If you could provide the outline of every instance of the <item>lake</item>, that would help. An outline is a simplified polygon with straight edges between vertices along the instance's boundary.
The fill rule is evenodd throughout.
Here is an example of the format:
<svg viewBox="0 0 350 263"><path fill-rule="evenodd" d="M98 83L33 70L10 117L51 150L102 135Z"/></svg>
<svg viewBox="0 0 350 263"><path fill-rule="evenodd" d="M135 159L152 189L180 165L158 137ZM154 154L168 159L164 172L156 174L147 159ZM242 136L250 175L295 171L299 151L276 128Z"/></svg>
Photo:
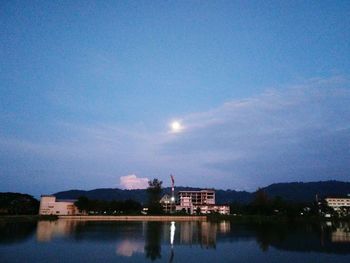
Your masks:
<svg viewBox="0 0 350 263"><path fill-rule="evenodd" d="M0 262L105 262L239 262L328 262L350 262L350 231L349 224L328 222L316 224L237 224L227 221L215 222L100 222L65 220L52 221L0 223Z"/></svg>

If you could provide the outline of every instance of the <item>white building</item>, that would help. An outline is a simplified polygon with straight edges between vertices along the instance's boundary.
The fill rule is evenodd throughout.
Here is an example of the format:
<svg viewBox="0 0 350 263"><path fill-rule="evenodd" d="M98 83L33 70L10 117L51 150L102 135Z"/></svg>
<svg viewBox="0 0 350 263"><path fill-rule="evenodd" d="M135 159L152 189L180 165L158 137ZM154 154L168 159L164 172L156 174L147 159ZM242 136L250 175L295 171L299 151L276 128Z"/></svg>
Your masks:
<svg viewBox="0 0 350 263"><path fill-rule="evenodd" d="M80 214L78 209L74 204L75 200L56 200L56 197L52 195L42 195L41 198L40 202L39 215L75 215Z"/></svg>
<svg viewBox="0 0 350 263"><path fill-rule="evenodd" d="M174 203L172 200L171 196L167 194L166 194L161 198L160 203L162 204L163 210L165 213L169 213L173 211Z"/></svg>
<svg viewBox="0 0 350 263"><path fill-rule="evenodd" d="M211 204L215 204L215 191L213 190L202 190L198 191L179 191L178 195L180 201L180 205L186 206L190 204L196 205Z"/></svg>
<svg viewBox="0 0 350 263"><path fill-rule="evenodd" d="M350 207L350 198L349 196L347 197L329 197L325 199L327 203L328 206L334 208L332 209L337 209L341 207Z"/></svg>
<svg viewBox="0 0 350 263"><path fill-rule="evenodd" d="M176 206L176 211L184 211L190 214L200 213L203 214L217 213L224 214L230 214L230 207L227 205L215 205L215 190L201 190L199 191L180 191L178 194L180 204Z"/></svg>

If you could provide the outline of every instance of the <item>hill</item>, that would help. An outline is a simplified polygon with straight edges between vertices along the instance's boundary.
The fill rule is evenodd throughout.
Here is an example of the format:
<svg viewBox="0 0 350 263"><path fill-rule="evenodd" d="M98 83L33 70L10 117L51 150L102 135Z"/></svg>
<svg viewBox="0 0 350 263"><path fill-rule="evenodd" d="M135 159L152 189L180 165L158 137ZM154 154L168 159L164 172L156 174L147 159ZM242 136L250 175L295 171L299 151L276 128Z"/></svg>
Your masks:
<svg viewBox="0 0 350 263"><path fill-rule="evenodd" d="M59 199L76 199L80 197L80 196L84 196L90 199L96 199L109 201L114 200L123 200L132 199L141 203L146 203L148 197L146 189L126 190L115 188L116 189L108 188L103 189L96 189L87 191L83 190L72 190L60 192L53 194ZM251 199L251 193L243 191L226 190L216 190L216 203L228 203L234 201L242 203L248 203ZM178 191L193 190L200 190L200 188L188 187L181 187L176 187L175 195ZM168 187L163 189L163 194L167 193L170 194L172 188Z"/></svg>
<svg viewBox="0 0 350 263"><path fill-rule="evenodd" d="M345 196L350 193L350 182L330 181L321 181L319 182L308 182L306 183L302 182L282 183L278 183L270 185L261 189L266 192L268 196L273 197L279 196L286 200L296 202L309 202L315 200L316 194L320 198L324 198L328 196Z"/></svg>
<svg viewBox="0 0 350 263"><path fill-rule="evenodd" d="M30 195L17 193L6 192L4 193L0 193L0 214L36 214L38 213L39 205L39 201L34 198Z"/></svg>
<svg viewBox="0 0 350 263"><path fill-rule="evenodd" d="M317 194L319 198L323 198L327 196L344 196L350 193L350 182L330 181L322 181L320 182L309 182L305 183L301 182L285 183L280 183L272 184L266 187L261 188L271 198L279 196L288 201L295 202L312 202ZM59 199L76 199L81 196L85 196L90 199L111 200L121 200L132 199L141 203L147 203L147 193L145 189L129 190L107 188L105 189L96 189L87 191L83 190L72 190L60 192L53 194ZM219 204L235 202L244 204L248 203L254 199L255 192L238 191L232 190L220 190L216 190L216 202ZM200 190L200 188L188 187L182 187L177 187L175 192L187 190ZM168 187L163 189L163 193L171 194L171 189Z"/></svg>

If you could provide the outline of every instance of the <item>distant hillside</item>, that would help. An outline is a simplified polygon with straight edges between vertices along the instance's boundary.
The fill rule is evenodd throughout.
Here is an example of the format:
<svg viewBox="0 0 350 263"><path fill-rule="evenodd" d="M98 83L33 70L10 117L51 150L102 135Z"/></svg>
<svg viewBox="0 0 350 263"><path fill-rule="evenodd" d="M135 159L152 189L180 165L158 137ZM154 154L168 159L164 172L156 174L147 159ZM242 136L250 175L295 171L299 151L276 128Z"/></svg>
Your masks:
<svg viewBox="0 0 350 263"><path fill-rule="evenodd" d="M345 196L350 193L350 182L330 181L321 181L319 182L309 182L305 183L301 182L285 183L278 183L270 185L266 187L262 188L270 197L274 197L279 196L286 200L297 202L307 202L315 200L316 193L320 199L329 196Z"/></svg>
<svg viewBox="0 0 350 263"><path fill-rule="evenodd" d="M30 195L17 193L6 192L4 193L0 193L0 214L36 214L38 213L39 205L39 201L34 198Z"/></svg>
<svg viewBox="0 0 350 263"><path fill-rule="evenodd" d="M53 194L59 199L76 199L80 197L80 196L84 196L90 199L109 200L121 200L132 199L141 203L147 203L147 193L145 189L129 190L107 188L105 189L96 189L87 191L81 190L72 190L60 192ZM234 201L242 203L246 203L250 201L252 197L252 194L244 191L240 192L232 190L226 190L228 191L220 190L216 190L216 203L228 203ZM178 191L191 190L199 190L202 188L186 187L181 187L176 187L175 195ZM163 194L167 193L170 194L172 188L168 187L163 189Z"/></svg>
<svg viewBox="0 0 350 263"><path fill-rule="evenodd" d="M286 200L294 202L312 202L315 198L316 194L321 198L328 196L340 195L344 196L345 195L350 194L350 182L328 181L321 182L312 182L304 183L300 182L288 183L279 183L270 185L261 189L265 191L270 198L279 196ZM87 191L81 190L74 190L59 192L54 195L59 199L76 199L81 196L85 196L90 199L111 200L121 200L132 199L142 203L147 203L147 193L145 189L133 190L129 190L106 188L108 189L96 189ZM254 199L255 192L252 193L244 191L226 190L216 190L216 202L220 204L225 203L237 202L238 203L246 204L250 202ZM176 187L176 192L186 190L200 190L200 188L186 187L180 187ZM171 194L171 190L169 187L163 189L163 193Z"/></svg>

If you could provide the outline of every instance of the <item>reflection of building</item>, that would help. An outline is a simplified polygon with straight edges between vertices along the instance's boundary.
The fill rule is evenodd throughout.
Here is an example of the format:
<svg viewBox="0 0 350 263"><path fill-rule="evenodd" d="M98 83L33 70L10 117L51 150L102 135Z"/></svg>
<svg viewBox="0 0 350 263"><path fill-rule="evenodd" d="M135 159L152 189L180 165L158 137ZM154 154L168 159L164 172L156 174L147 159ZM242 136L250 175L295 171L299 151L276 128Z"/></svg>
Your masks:
<svg viewBox="0 0 350 263"><path fill-rule="evenodd" d="M124 240L118 244L116 248L116 254L119 255L127 257L129 257L133 256L134 253L143 253L144 251L144 246L145 246L144 242L142 242L135 240Z"/></svg>
<svg viewBox="0 0 350 263"><path fill-rule="evenodd" d="M36 237L38 241L43 242L51 241L53 238L61 236L67 236L73 233L75 230L78 224L82 224L82 222L70 220L58 220L54 221L39 221L37 227Z"/></svg>
<svg viewBox="0 0 350 263"><path fill-rule="evenodd" d="M74 215L79 214L79 210L77 208L74 204L75 200L56 200L56 197L51 195L42 195L41 198L40 203L39 214L42 215Z"/></svg>
<svg viewBox="0 0 350 263"><path fill-rule="evenodd" d="M214 249L216 246L216 241L217 225L209 222L201 222L201 245L206 247L207 248L213 247Z"/></svg>
<svg viewBox="0 0 350 263"><path fill-rule="evenodd" d="M197 222L192 221L188 222L182 222L179 224L180 244L189 245L194 245L198 244L202 247L209 248L215 248L216 244L217 224L210 222Z"/></svg>
<svg viewBox="0 0 350 263"><path fill-rule="evenodd" d="M350 225L347 223L340 222L337 226L335 230L335 231L332 232L331 238L332 242L350 242Z"/></svg>
<svg viewBox="0 0 350 263"><path fill-rule="evenodd" d="M230 209L228 205L215 205L215 190L201 190L199 191L181 191L178 193L179 203L176 207L176 211L184 211L191 214L197 213L206 214L215 213L226 214L230 214Z"/></svg>
<svg viewBox="0 0 350 263"><path fill-rule="evenodd" d="M219 224L219 231L217 231L223 234L229 233L231 230L231 225L229 221L221 221Z"/></svg>

